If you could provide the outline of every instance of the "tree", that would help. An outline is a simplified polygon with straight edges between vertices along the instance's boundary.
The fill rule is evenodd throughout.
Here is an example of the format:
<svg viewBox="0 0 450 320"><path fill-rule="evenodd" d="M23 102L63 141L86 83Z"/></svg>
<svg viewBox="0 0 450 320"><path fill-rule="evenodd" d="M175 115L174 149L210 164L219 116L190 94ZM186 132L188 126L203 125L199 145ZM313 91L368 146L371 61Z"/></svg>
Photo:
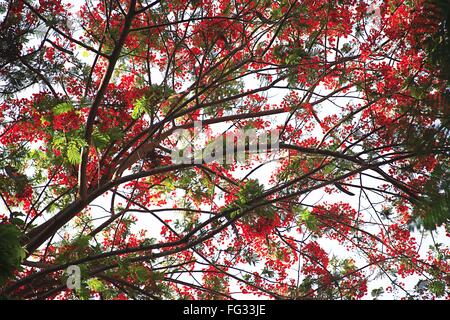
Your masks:
<svg viewBox="0 0 450 320"><path fill-rule="evenodd" d="M443 1L265 0L212 1L208 0L154 0L85 1L80 7L53 0L13 0L1 3L0 64L1 97L0 112L0 190L2 205L0 232L0 291L3 298L38 299L92 298L111 299L230 299L238 293L280 299L355 299L387 293L406 298L450 298L449 219L449 103L448 64L442 53L448 50L448 8ZM260 135L277 129L278 147L253 155L251 139L236 148L233 137L246 128ZM183 129L195 151L216 157L231 149L233 161L174 161L174 152L178 147ZM81 271L81 287L67 288L67 267L78 266ZM203 141L192 140L201 120Z"/></svg>

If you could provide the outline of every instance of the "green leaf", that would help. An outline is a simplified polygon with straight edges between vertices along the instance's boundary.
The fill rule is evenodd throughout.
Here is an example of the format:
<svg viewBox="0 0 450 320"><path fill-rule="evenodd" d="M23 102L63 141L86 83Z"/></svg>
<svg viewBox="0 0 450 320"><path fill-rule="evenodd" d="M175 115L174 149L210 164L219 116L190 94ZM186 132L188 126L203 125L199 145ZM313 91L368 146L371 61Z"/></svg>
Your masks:
<svg viewBox="0 0 450 320"><path fill-rule="evenodd" d="M72 245L73 244L76 248L77 246L77 249L82 250L88 247L91 237L89 236L83 235L78 237L73 241Z"/></svg>
<svg viewBox="0 0 450 320"><path fill-rule="evenodd" d="M384 290L381 286L380 288L373 289L371 292L371 296L375 299L376 299L381 296L384 292Z"/></svg>
<svg viewBox="0 0 450 320"><path fill-rule="evenodd" d="M413 218L409 225L412 230L416 226L420 226L427 230L433 230L442 225L447 225L450 221L450 178L448 165L443 164L435 167L428 182L424 186L424 195L415 203L414 208Z"/></svg>
<svg viewBox="0 0 450 320"><path fill-rule="evenodd" d="M143 282L145 282L148 278L149 274L148 270L143 267L137 268L135 271L138 281Z"/></svg>
<svg viewBox="0 0 450 320"><path fill-rule="evenodd" d="M13 218L9 220L11 221L10 222L15 225L19 226L23 226L25 224L23 220L19 218Z"/></svg>
<svg viewBox="0 0 450 320"><path fill-rule="evenodd" d="M441 281L438 280L432 281L429 286L429 290L438 297L442 297L445 293L445 283Z"/></svg>
<svg viewBox="0 0 450 320"><path fill-rule="evenodd" d="M294 207L294 212L297 214L298 218L299 224L304 223L309 230L313 231L317 231L318 227L318 221L314 215L306 208L300 207Z"/></svg>
<svg viewBox="0 0 450 320"><path fill-rule="evenodd" d="M143 115L147 110L147 100L145 96L141 98L137 100L136 100L132 114L132 118L136 120L137 119Z"/></svg>
<svg viewBox="0 0 450 320"><path fill-rule="evenodd" d="M96 292L102 292L105 288L105 287L102 281L97 278L91 278L87 280L86 283L89 289Z"/></svg>
<svg viewBox="0 0 450 320"><path fill-rule="evenodd" d="M62 134L58 133L53 137L52 142L53 146L58 149L60 147L65 145L66 143L66 137Z"/></svg>
<svg viewBox="0 0 450 320"><path fill-rule="evenodd" d="M281 7L279 7L274 9L273 8L271 15L271 17L273 20L278 19L282 16L282 12Z"/></svg>
<svg viewBox="0 0 450 320"><path fill-rule="evenodd" d="M72 164L76 165L80 163L81 161L81 151L79 146L76 143L70 142L67 148L67 153L66 153L68 161Z"/></svg>
<svg viewBox="0 0 450 320"><path fill-rule="evenodd" d="M56 116L73 110L73 106L71 103L65 102L57 105L53 108L53 112Z"/></svg>
<svg viewBox="0 0 450 320"><path fill-rule="evenodd" d="M110 142L110 138L108 134L106 133L100 132L98 129L94 130L92 137L93 143L96 148L100 150L104 149L109 143Z"/></svg>
<svg viewBox="0 0 450 320"><path fill-rule="evenodd" d="M26 256L26 251L21 245L20 241L21 233L19 229L15 225L11 224L0 224L0 285L2 285L6 280L12 276L13 272L19 268L21 263Z"/></svg>
<svg viewBox="0 0 450 320"><path fill-rule="evenodd" d="M165 273L163 272L153 272L152 275L152 279L156 281L161 280L163 280L165 277Z"/></svg>
<svg viewBox="0 0 450 320"><path fill-rule="evenodd" d="M115 141L120 139L122 138L124 134L121 128L119 127L113 127L108 131L108 135L111 141Z"/></svg>

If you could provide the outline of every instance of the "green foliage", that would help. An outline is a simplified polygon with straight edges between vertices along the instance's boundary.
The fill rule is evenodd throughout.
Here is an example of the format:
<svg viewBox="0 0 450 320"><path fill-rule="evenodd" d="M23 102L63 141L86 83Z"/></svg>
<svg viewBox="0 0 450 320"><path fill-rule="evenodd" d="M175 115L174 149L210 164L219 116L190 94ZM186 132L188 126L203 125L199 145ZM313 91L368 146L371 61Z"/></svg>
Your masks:
<svg viewBox="0 0 450 320"><path fill-rule="evenodd" d="M64 103L57 104L53 109L53 112L55 116L60 115L62 114L73 110L73 106L72 104L68 102L64 102Z"/></svg>
<svg viewBox="0 0 450 320"><path fill-rule="evenodd" d="M91 278L87 280L86 279L86 284L89 289L96 292L101 292L105 290L105 286L103 282L97 278Z"/></svg>
<svg viewBox="0 0 450 320"><path fill-rule="evenodd" d="M25 223L22 217L25 217L25 214L20 212L13 212L9 220L10 223L18 227L18 228L22 228L25 224Z"/></svg>
<svg viewBox="0 0 450 320"><path fill-rule="evenodd" d="M205 100L205 103L223 100L231 96L236 95L240 93L244 87L243 82L237 80L233 80L221 84L221 86L215 88L209 91ZM208 115L215 116L219 108L216 106L209 107L202 108L203 114ZM230 101L228 102L222 102L220 105L220 109L224 111L228 111L232 109L235 105L235 101ZM214 77L219 77L223 76L222 72L217 74L212 73L211 76L214 80ZM227 73L226 69L223 73ZM232 73L235 74L236 70Z"/></svg>
<svg viewBox="0 0 450 320"><path fill-rule="evenodd" d="M247 251L249 250L244 250L242 253L244 260L250 265L256 265L260 260L257 254L253 252Z"/></svg>
<svg viewBox="0 0 450 320"><path fill-rule="evenodd" d="M94 253L96 251L95 248L90 246L91 237L85 235L81 235L83 236L78 236L71 241L65 240L61 241L60 246L71 248L60 252L56 258L57 263L66 263L70 261L76 260L90 253Z"/></svg>
<svg viewBox="0 0 450 320"><path fill-rule="evenodd" d="M64 161L75 166L81 162L81 148L87 145L84 139L74 134L65 134L57 132L54 136L52 141L52 145L54 149L61 151L64 156Z"/></svg>
<svg viewBox="0 0 450 320"><path fill-rule="evenodd" d="M29 182L27 176L19 173L17 173L17 175L13 177L5 175L0 175L0 190L1 190L13 195L21 195L24 191Z"/></svg>
<svg viewBox="0 0 450 320"><path fill-rule="evenodd" d="M69 162L70 163L75 165L80 163L81 161L81 155L80 148L77 142L76 141L72 141L68 144L67 149L67 159Z"/></svg>
<svg viewBox="0 0 450 320"><path fill-rule="evenodd" d="M99 150L101 150L108 146L111 140L111 138L107 133L98 131L98 128L95 128L93 133L92 136L93 143L95 147Z"/></svg>
<svg viewBox="0 0 450 320"><path fill-rule="evenodd" d="M131 117L136 120L145 114L147 114L152 117L157 105L174 93L174 91L166 88L166 91L163 85L154 85L147 90L143 96L137 99L134 103L134 106Z"/></svg>
<svg viewBox="0 0 450 320"><path fill-rule="evenodd" d="M265 277L271 278L275 276L275 271L270 269L265 266L262 271L261 274L264 278Z"/></svg>
<svg viewBox="0 0 450 320"><path fill-rule="evenodd" d="M162 187L167 191L171 191L176 189L176 188L185 190L186 194L190 197L196 201L201 201L212 196L215 186L206 176L199 175L193 170L186 170L181 172L178 180L174 181L169 177L163 181Z"/></svg>
<svg viewBox="0 0 450 320"><path fill-rule="evenodd" d="M264 186L254 179L249 179L244 185L237 193L237 198L231 206L232 208L238 207L240 211L234 211L231 216L233 217L240 212L243 212L254 206L262 203L266 200L262 196L264 193ZM251 213L259 216L269 218L273 218L275 211L272 206L268 205L264 205L253 209ZM246 218L247 220L249 215L248 214Z"/></svg>
<svg viewBox="0 0 450 320"><path fill-rule="evenodd" d="M431 2L435 4L440 8L442 16L441 26L438 32L432 36L428 38L426 49L429 57L429 60L431 64L440 68L442 77L450 82L450 3L445 0L432 0Z"/></svg>
<svg viewBox="0 0 450 320"><path fill-rule="evenodd" d="M148 280L150 276L150 273L148 269L140 265L136 265L131 271L135 274L136 278L139 282L144 282Z"/></svg>
<svg viewBox="0 0 450 320"><path fill-rule="evenodd" d="M376 288L371 291L371 295L375 300L379 298L384 292L384 290L381 286L380 288Z"/></svg>
<svg viewBox="0 0 450 320"><path fill-rule="evenodd" d="M297 217L297 222L299 225L304 224L310 230L314 232L318 231L319 222L315 216L315 215L311 214L310 210L307 209L299 206L295 206L293 209L294 213L296 213Z"/></svg>
<svg viewBox="0 0 450 320"><path fill-rule="evenodd" d="M445 164L438 165L433 171L430 176L431 177L424 187L425 195L415 204L413 218L411 222L411 227L415 226L420 226L427 230L433 230L442 225L450 223L450 171L448 165L444 163Z"/></svg>
<svg viewBox="0 0 450 320"><path fill-rule="evenodd" d="M293 64L298 64L306 57L308 57L308 55L304 48L300 47L296 47L298 48L291 48L285 60L285 63L290 65Z"/></svg>
<svg viewBox="0 0 450 320"><path fill-rule="evenodd" d="M137 119L141 117L148 109L147 108L147 99L144 95L142 98L140 98L135 102L133 110L132 115L131 115L133 119Z"/></svg>
<svg viewBox="0 0 450 320"><path fill-rule="evenodd" d="M21 233L19 229L13 224L0 224L0 285L2 285L6 280L12 276L13 272L19 268L22 261L26 257L26 252L23 248L20 243L20 239Z"/></svg>
<svg viewBox="0 0 450 320"><path fill-rule="evenodd" d="M313 288L313 286L315 281L314 280L311 276L306 276L300 284L298 288L298 289L291 293L293 296L293 298L297 298L300 297L303 299L308 299L308 296Z"/></svg>
<svg viewBox="0 0 450 320"><path fill-rule="evenodd" d="M96 127L93 132L92 137L93 143L96 149L101 151L108 147L111 143L120 139L123 137L123 133L121 129L118 127L114 127L110 129L105 132L101 131Z"/></svg>
<svg viewBox="0 0 450 320"><path fill-rule="evenodd" d="M434 278L427 280L422 280L424 279L419 280L415 286L415 289L417 293L423 297L425 297L429 298L429 294L432 294L434 297L441 298L445 296L446 292L448 292L446 281Z"/></svg>
<svg viewBox="0 0 450 320"><path fill-rule="evenodd" d="M446 287L445 282L437 280L430 282L428 289L429 287L430 292L437 296L438 298L443 296L445 293L445 289Z"/></svg>

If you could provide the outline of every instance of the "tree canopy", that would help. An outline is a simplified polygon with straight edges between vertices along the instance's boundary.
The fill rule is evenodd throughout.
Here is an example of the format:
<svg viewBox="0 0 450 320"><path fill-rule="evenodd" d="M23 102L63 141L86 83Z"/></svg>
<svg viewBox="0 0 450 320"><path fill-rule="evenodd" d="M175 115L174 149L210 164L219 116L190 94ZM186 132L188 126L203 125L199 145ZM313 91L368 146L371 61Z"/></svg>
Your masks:
<svg viewBox="0 0 450 320"><path fill-rule="evenodd" d="M0 2L0 209L0 297L10 299L229 299L259 296L274 299L450 298L449 122L450 82L450 4L441 0L215 0L104 0L100 1L12 0ZM271 131L270 142L277 142L277 148L252 153L251 142L244 139L242 150L233 144L242 130L252 130L260 137ZM174 161L174 151L180 151L180 131L187 133L188 145L213 157L213 161ZM68 267L78 266L81 274L80 287L68 288ZM231 161L219 161L223 151L214 141L232 143Z"/></svg>

